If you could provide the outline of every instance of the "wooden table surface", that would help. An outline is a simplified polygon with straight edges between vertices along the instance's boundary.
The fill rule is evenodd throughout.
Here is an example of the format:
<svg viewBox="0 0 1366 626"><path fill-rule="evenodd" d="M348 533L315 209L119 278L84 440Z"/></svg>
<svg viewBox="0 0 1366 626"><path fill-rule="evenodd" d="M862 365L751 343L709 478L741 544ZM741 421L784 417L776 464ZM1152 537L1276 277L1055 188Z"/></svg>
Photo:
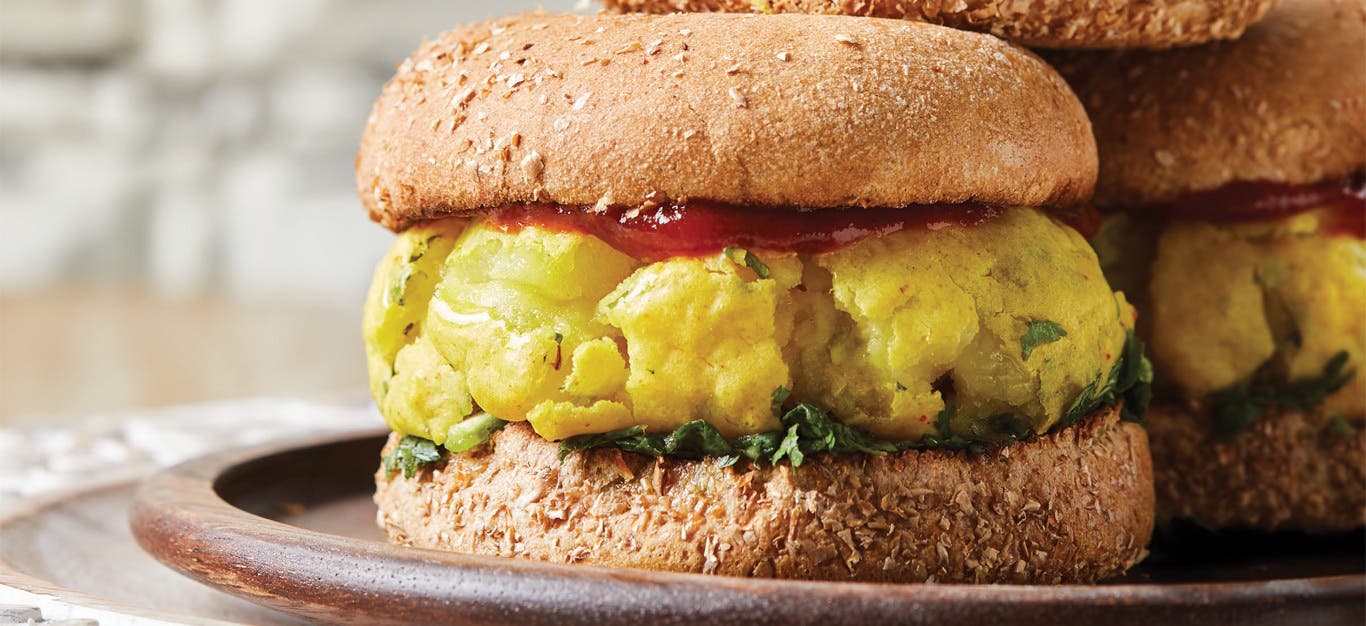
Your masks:
<svg viewBox="0 0 1366 626"><path fill-rule="evenodd" d="M383 424L364 393L330 398L257 398L65 420L60 424L0 428L0 625L16 620L5 610L40 611L46 619L78 618L99 620L99 626L134 626L197 623L299 624L300 620L255 606L194 582L157 563L134 543L126 517L138 481L153 471L193 457L234 448L344 432L376 432ZM373 508L360 518L374 519Z"/></svg>
<svg viewBox="0 0 1366 626"><path fill-rule="evenodd" d="M360 335L360 302L325 305L294 302L243 301L223 296L172 298L136 288L93 286L0 293L0 518L21 513L52 494L78 488L121 485L106 498L73 498L80 511L57 510L31 524L6 529L0 539L0 606L12 612L42 610L45 618L93 618L110 625L154 623L78 598L62 599L68 589L134 606L250 623L292 623L286 616L265 611L184 579L140 552L128 535L125 511L134 480L158 467L216 449L330 431L381 426L364 392L366 373ZM4 585L5 562L58 591L37 594ZM263 396L276 397L205 404L196 403ZM118 568L120 576L108 576L108 567ZM14 617L0 610L0 623ZM20 540L12 534L33 531Z"/></svg>
<svg viewBox="0 0 1366 626"><path fill-rule="evenodd" d="M243 302L224 297L167 298L134 288L68 287L50 290L0 294L0 426L42 423L57 416L72 416L261 395L304 395L364 388L366 375L360 336L360 303L328 306L279 302Z"/></svg>

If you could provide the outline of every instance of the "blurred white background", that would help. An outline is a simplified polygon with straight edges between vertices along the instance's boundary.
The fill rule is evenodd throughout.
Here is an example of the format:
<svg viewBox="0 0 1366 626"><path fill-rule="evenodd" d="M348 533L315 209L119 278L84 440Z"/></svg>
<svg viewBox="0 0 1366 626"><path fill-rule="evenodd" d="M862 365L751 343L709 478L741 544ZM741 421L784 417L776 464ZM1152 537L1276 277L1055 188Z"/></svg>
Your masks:
<svg viewBox="0 0 1366 626"><path fill-rule="evenodd" d="M368 221L353 194L352 166L355 148L372 100L395 67L423 39L461 23L542 7L549 11L573 11L579 1L411 0L380 2L346 0L0 0L0 359L0 423L41 415L97 411L263 393L290 394L362 386L365 376L358 339L359 307L374 264L392 237Z"/></svg>

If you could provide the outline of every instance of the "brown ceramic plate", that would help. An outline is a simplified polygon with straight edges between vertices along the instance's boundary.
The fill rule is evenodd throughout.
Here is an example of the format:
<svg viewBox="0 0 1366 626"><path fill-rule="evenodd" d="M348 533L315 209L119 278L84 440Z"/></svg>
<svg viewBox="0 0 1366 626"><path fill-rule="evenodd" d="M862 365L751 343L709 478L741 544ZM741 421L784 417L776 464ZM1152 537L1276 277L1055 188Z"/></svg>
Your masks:
<svg viewBox="0 0 1366 626"><path fill-rule="evenodd" d="M1366 580L1362 537L1231 537L1184 533L1154 548L1152 557L1123 580L1096 586L1039 586L839 583L736 578L612 569L482 557L396 547L384 543L374 525L372 474L384 437L380 434L222 453L182 464L150 478L137 494L130 518L135 539L157 559L194 579L255 602L315 620L352 623L517 624L816 624L828 626L894 622L924 624L1143 624L1361 624L1366 621Z"/></svg>

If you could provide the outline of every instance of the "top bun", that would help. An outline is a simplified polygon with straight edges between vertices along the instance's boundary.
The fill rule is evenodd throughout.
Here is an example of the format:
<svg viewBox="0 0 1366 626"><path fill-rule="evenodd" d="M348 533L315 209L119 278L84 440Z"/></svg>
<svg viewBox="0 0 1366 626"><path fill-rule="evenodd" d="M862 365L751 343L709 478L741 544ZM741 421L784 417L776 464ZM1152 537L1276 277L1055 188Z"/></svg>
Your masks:
<svg viewBox="0 0 1366 626"><path fill-rule="evenodd" d="M1036 206L1083 202L1092 192L1096 168L1095 146L1084 110L1062 79L1036 55L989 36L904 21L805 15L757 16L728 14L595 16L524 14L455 30L425 45L401 65L373 108L357 159L358 194L374 219L395 230L424 219L523 202L629 206L692 198L749 206L833 207L978 202Z"/></svg>
<svg viewBox="0 0 1366 626"><path fill-rule="evenodd" d="M1236 39L1247 26L1259 20L1276 0L1147 0L1137 1L1055 0L1028 2L1010 0L602 0L609 9L664 13L676 11L705 11L836 14L919 20L964 29L987 32L1036 48L1161 48L1202 43L1219 39Z"/></svg>
<svg viewBox="0 0 1366 626"><path fill-rule="evenodd" d="M1168 52L1082 53L1058 55L1053 60L1075 88L1092 117L1102 161L1095 202L1103 208L1123 208L1168 201L1188 192L1210 190L1235 181L1266 181L1302 184L1344 177L1366 166L1366 0L1284 0L1265 20L1250 28L1242 40Z"/></svg>

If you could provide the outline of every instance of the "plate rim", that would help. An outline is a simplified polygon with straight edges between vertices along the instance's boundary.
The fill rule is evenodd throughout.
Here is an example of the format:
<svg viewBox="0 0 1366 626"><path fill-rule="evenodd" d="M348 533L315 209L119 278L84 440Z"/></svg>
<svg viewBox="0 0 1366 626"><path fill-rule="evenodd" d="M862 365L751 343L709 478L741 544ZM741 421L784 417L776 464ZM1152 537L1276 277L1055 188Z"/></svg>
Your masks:
<svg viewBox="0 0 1366 626"><path fill-rule="evenodd" d="M170 624L187 624L199 626L240 626L240 623L148 608L75 590L25 571L0 553L0 585L26 593L76 607L109 612L140 619L154 620ZM119 479L63 489L25 500L17 506L0 513L0 537L4 536L14 527L32 520L77 498L90 497L120 490L135 492L143 479L139 477L125 477Z"/></svg>
<svg viewBox="0 0 1366 626"><path fill-rule="evenodd" d="M552 563L502 557L471 555L402 546L310 530L250 513L224 500L215 489L217 479L239 467L275 456L384 437L387 428L316 436L216 452L162 470L145 479L135 495L130 514L130 527L139 545L163 564L204 583L268 606L305 615L288 608L293 599L279 596L267 597L221 585L158 543L170 524L178 530L213 528L213 532L232 540L269 542L272 532L310 550L357 555L421 567L452 567L460 570L492 572L496 575L556 579L566 583L589 584L611 581L755 595L787 594L920 603L967 601L990 606L1097 606L1122 604L1128 607L1178 607L1194 601L1207 608L1235 607L1250 599L1281 604L1310 602L1366 602L1366 574L1262 580L1157 584L1127 583L1107 585L1047 585L849 582L749 578ZM226 530L245 523L243 531Z"/></svg>

